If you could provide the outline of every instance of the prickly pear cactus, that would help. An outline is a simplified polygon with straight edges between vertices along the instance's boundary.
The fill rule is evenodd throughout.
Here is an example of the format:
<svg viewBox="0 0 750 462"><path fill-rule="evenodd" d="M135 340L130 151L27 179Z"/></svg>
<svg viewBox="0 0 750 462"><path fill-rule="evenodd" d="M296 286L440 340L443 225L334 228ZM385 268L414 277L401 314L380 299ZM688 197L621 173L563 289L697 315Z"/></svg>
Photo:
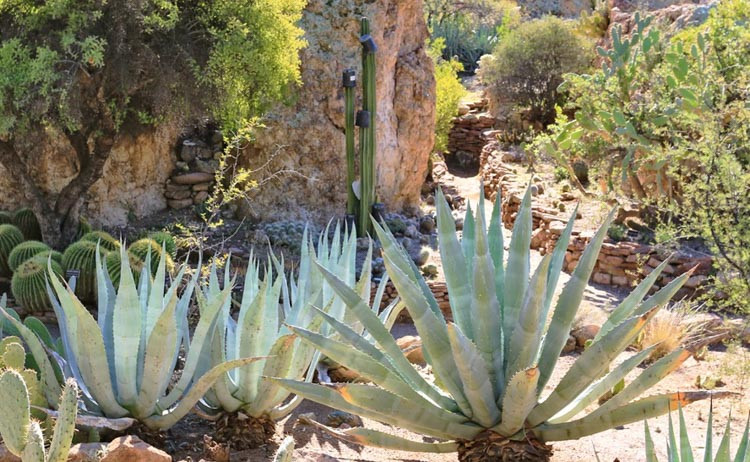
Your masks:
<svg viewBox="0 0 750 462"><path fill-rule="evenodd" d="M20 374L24 380L27 388L31 404L36 406L45 407L47 404L36 370L25 368L26 360L26 352L21 341L18 337L11 336L4 338L0 342L0 371L13 370Z"/></svg>
<svg viewBox="0 0 750 462"><path fill-rule="evenodd" d="M85 234L81 237L81 241L86 241L95 243L99 242L100 248L111 251L119 250L120 246L120 242L114 237L110 234L104 231L98 230L96 231L92 231Z"/></svg>
<svg viewBox="0 0 750 462"><path fill-rule="evenodd" d="M42 240L42 235L40 225L33 211L28 208L21 208L14 213L14 223L21 231L26 240Z"/></svg>
<svg viewBox="0 0 750 462"><path fill-rule="evenodd" d="M44 251L50 250L50 246L40 241L32 240L30 241L25 241L13 248L8 257L8 265L11 271L15 271L22 263L40 253Z"/></svg>
<svg viewBox="0 0 750 462"><path fill-rule="evenodd" d="M21 264L13 275L11 282L11 291L17 303L28 313L52 311L52 307L47 292L48 270L48 259L42 256L36 256ZM62 275L63 271L60 264L53 260L51 262L52 271L58 275Z"/></svg>
<svg viewBox="0 0 750 462"><path fill-rule="evenodd" d="M24 241L24 237L21 231L16 226L9 224L0 225L0 275L6 276L10 276L12 272L9 266L8 261L9 256L13 249Z"/></svg>

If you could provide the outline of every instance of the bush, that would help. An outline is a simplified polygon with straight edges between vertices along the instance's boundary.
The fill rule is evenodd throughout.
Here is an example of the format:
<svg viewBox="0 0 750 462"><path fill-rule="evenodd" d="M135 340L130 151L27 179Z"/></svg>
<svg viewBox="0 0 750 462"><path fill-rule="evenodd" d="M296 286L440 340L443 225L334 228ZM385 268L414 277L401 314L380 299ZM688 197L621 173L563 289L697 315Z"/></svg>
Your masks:
<svg viewBox="0 0 750 462"><path fill-rule="evenodd" d="M494 59L484 61L479 75L488 87L490 96L497 101L510 102L531 110L531 119L545 124L554 122L556 104L560 103L560 95L557 90L565 73L585 71L589 66L593 56L587 42L576 34L566 21L553 17L547 17L525 23L509 33L493 52Z"/></svg>
<svg viewBox="0 0 750 462"><path fill-rule="evenodd" d="M555 167L554 172L554 179L556 183L558 183L566 180L569 178L569 174L567 169L563 167Z"/></svg>
<svg viewBox="0 0 750 462"><path fill-rule="evenodd" d="M453 118L457 115L458 105L467 92L457 75L463 68L462 64L455 58L448 60L442 59L442 51L444 47L444 39L439 38L429 43L429 53L435 64L436 94L436 132L434 152L446 152L448 145L448 139L453 123Z"/></svg>

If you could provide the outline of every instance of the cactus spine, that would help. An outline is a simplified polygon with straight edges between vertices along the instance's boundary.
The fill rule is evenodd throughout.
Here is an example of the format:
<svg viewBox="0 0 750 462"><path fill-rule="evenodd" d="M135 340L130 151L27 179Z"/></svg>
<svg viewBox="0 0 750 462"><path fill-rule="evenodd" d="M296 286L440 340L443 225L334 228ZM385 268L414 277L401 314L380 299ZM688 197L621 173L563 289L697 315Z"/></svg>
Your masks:
<svg viewBox="0 0 750 462"><path fill-rule="evenodd" d="M0 435L9 451L16 456L21 457L24 462L66 462L69 453L75 428L75 423L77 415L77 397L78 389L74 379L68 379L60 399L60 403L57 420L54 427L53 436L49 448L49 452L45 452L45 445L41 428L38 422L31 419L31 404L26 383L21 375L15 370L7 370L0 374L0 393L4 398L0 403Z"/></svg>
<svg viewBox="0 0 750 462"><path fill-rule="evenodd" d="M363 111L369 113L369 124L360 128L360 213L358 227L360 236L366 236L371 230L371 224L370 215L372 206L375 200L375 181L374 160L376 149L376 94L375 53L377 49L370 34L370 22L368 18L362 18L361 23L362 62L363 74Z"/></svg>
<svg viewBox="0 0 750 462"><path fill-rule="evenodd" d="M21 231L26 240L42 240L42 235L40 225L33 211L28 208L21 208L14 213L14 223Z"/></svg>
<svg viewBox="0 0 750 462"><path fill-rule="evenodd" d="M9 224L0 225L0 274L7 276L11 275L12 273L8 263L8 259L10 254L15 247L23 242L24 238L23 234L16 226Z"/></svg>
<svg viewBox="0 0 750 462"><path fill-rule="evenodd" d="M11 283L11 290L16 301L26 312L43 312L50 311L52 308L47 292L48 271L47 273L48 260L44 257L36 256L22 263L14 274ZM51 267L53 272L57 275L62 275L63 271L61 265L55 261L51 259Z"/></svg>
<svg viewBox="0 0 750 462"><path fill-rule="evenodd" d="M8 265L10 270L15 271L24 262L42 252L50 250L49 246L42 242L33 240L31 241L27 241L20 244L13 248L8 257Z"/></svg>

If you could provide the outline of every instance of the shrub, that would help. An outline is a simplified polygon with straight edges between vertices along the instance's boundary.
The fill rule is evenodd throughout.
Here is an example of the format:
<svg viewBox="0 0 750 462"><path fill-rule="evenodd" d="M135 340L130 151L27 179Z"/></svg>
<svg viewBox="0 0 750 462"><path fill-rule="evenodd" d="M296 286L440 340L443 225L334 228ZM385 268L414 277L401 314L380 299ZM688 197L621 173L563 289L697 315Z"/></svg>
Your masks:
<svg viewBox="0 0 750 462"><path fill-rule="evenodd" d="M490 96L497 101L510 102L531 110L531 117L546 124L554 121L556 104L560 103L560 95L557 90L566 73L583 71L591 64L592 54L586 41L578 36L566 21L553 17L547 17L521 24L517 29L511 31L498 46L493 53L494 59L484 61L480 74L483 81L488 87Z"/></svg>
<svg viewBox="0 0 750 462"><path fill-rule="evenodd" d="M554 179L556 183L558 183L566 180L569 179L569 174L566 168L557 166L559 167L555 167L554 172Z"/></svg>
<svg viewBox="0 0 750 462"><path fill-rule="evenodd" d="M455 58L448 60L442 59L442 51L445 46L445 39L439 38L429 43L429 53L435 64L436 94L436 132L434 152L445 152L448 147L448 139L453 123L453 118L457 115L458 105L467 92L457 74L463 69L463 65Z"/></svg>

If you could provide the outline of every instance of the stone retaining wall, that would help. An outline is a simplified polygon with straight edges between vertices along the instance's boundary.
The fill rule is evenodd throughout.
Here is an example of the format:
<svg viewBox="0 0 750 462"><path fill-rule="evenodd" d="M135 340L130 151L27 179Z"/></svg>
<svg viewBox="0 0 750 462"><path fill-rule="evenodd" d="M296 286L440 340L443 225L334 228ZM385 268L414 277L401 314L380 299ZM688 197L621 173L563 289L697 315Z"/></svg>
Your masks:
<svg viewBox="0 0 750 462"><path fill-rule="evenodd" d="M453 125L449 135L448 150L463 165L477 165L483 147L487 141L487 137L491 135L491 129L496 122L494 117L487 112L488 102L486 98L472 103L462 104L459 108L459 115L453 119Z"/></svg>
<svg viewBox="0 0 750 462"><path fill-rule="evenodd" d="M173 209L182 209L203 203L207 200L215 185L215 173L219 165L219 161L223 148L220 132L214 132L204 140L197 138L190 138L182 141L177 156L176 168L166 183L165 194L168 206Z"/></svg>

